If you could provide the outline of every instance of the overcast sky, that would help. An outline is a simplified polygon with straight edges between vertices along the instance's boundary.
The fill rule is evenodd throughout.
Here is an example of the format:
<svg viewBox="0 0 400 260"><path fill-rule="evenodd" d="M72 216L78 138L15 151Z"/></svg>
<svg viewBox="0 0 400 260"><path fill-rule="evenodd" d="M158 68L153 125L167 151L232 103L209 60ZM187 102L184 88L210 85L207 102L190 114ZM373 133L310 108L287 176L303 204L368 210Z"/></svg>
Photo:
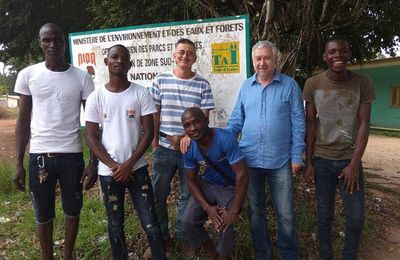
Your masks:
<svg viewBox="0 0 400 260"><path fill-rule="evenodd" d="M7 67L9 66L6 66L5 71L4 71L3 71L4 67L4 63L0 62L0 73L2 76L3 72L4 72L7 74L8 74L8 72Z"/></svg>

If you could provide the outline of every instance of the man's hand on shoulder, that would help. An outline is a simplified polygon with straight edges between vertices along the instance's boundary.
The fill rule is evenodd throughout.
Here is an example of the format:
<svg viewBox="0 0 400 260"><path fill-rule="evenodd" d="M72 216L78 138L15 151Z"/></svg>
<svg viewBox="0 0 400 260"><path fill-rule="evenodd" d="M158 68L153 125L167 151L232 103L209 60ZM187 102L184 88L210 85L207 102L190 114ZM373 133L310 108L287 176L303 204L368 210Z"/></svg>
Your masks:
<svg viewBox="0 0 400 260"><path fill-rule="evenodd" d="M85 169L83 173L81 178L81 182L83 185L84 190L88 190L92 188L96 182L98 177L98 167L96 163L89 162L88 166Z"/></svg>
<svg viewBox="0 0 400 260"><path fill-rule="evenodd" d="M359 188L359 184L358 180L359 176L359 164L355 163L351 163L345 167L342 171L338 178L343 178L344 186L345 191L351 194L355 191L357 190L358 192Z"/></svg>
<svg viewBox="0 0 400 260"><path fill-rule="evenodd" d="M16 168L16 172L13 178L13 182L16 189L21 191L25 191L25 179L26 173L25 169L22 165L18 165Z"/></svg>
<svg viewBox="0 0 400 260"><path fill-rule="evenodd" d="M172 144L175 150L181 152L181 140L187 135L175 135L173 136L169 136L167 137L168 141Z"/></svg>
<svg viewBox="0 0 400 260"><path fill-rule="evenodd" d="M180 150L182 154L185 154L187 152L190 145L191 141L190 137L187 135L185 135L180 141Z"/></svg>

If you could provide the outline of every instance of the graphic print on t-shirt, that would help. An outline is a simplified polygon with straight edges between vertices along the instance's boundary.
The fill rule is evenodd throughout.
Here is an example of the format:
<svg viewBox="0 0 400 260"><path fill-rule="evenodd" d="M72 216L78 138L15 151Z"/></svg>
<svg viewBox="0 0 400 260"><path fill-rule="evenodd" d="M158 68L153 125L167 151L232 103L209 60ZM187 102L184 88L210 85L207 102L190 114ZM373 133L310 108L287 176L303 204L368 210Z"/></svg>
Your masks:
<svg viewBox="0 0 400 260"><path fill-rule="evenodd" d="M359 98L354 91L343 89L332 89L328 90L315 90L315 103L319 116L321 131L318 132L322 135L320 140L325 140L331 143L335 142L348 143L354 146L355 138L355 128L356 120L355 115L357 115L359 104Z"/></svg>
<svg viewBox="0 0 400 260"><path fill-rule="evenodd" d="M127 109L127 117L128 121L130 119L134 119L135 117L136 111L133 109Z"/></svg>

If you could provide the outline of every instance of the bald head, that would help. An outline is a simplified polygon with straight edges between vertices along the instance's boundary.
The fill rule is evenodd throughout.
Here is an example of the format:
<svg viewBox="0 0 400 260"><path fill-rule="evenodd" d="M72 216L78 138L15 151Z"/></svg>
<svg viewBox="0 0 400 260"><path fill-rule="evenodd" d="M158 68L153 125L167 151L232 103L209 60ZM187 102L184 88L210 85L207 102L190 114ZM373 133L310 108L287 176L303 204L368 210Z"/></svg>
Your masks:
<svg viewBox="0 0 400 260"><path fill-rule="evenodd" d="M187 108L183 113L181 117L182 121L183 121L184 118L189 117L195 117L200 119L201 120L205 120L207 122L208 119L207 118L201 109L197 107L189 107L191 108Z"/></svg>
<svg viewBox="0 0 400 260"><path fill-rule="evenodd" d="M64 32L62 28L58 25L53 23L46 23L40 28L39 32L39 36L40 38L42 34L43 36L43 33L49 30L51 30L60 34L64 36Z"/></svg>

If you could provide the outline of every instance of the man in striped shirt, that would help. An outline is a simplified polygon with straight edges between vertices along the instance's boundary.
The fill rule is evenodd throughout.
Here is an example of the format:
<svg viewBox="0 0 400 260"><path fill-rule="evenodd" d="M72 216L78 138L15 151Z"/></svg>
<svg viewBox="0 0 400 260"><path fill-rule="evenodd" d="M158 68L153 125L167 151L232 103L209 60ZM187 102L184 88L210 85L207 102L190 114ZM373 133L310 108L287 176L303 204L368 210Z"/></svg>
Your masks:
<svg viewBox="0 0 400 260"><path fill-rule="evenodd" d="M209 82L204 78L192 70L192 66L197 60L195 45L191 40L183 38L176 42L173 57L176 63L175 67L172 71L159 74L154 80L153 84L150 91L158 110L154 117L155 132L155 136L152 143L153 149L153 167L152 182L154 190L156 211L160 224L165 242L169 240L168 219L167 205L166 200L171 190L170 185L172 179L176 171L178 171L180 183L179 188L179 195L178 210L175 236L176 240L185 241L186 237L181 223L181 219L190 195L186 182L183 169L183 159L180 150L180 143L190 141L189 137L185 136L184 130L181 124L181 116L185 109L192 107L199 107L208 118L210 110L214 108L214 100ZM182 243L183 247L188 243Z"/></svg>

